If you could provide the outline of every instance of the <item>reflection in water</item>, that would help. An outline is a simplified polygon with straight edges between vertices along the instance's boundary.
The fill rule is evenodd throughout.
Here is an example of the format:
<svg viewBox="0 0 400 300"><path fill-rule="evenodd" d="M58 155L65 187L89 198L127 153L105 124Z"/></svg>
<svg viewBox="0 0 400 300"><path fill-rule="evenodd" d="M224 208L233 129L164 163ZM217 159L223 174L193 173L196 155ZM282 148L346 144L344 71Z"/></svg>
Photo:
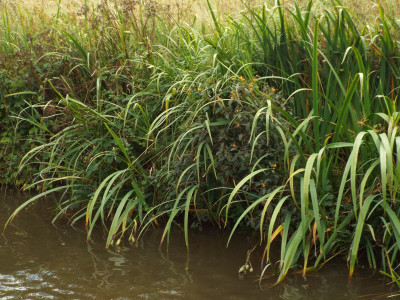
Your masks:
<svg viewBox="0 0 400 300"><path fill-rule="evenodd" d="M34 206L20 213L0 238L0 299L7 299L112 299L289 299L357 299L363 295L373 295L365 299L371 299L390 292L390 287L383 285L382 278L358 271L350 286L347 280L347 269L345 261L334 262L320 272L309 274L307 278L294 274L289 276L285 282L277 286L272 286L276 277L270 267L270 278L263 281L260 289L257 279L257 263L261 259L257 253L252 258L255 272L241 280L237 273L238 269L244 262L247 250L254 246L246 236L236 237L227 250L226 246L227 234L214 230L204 233L192 233L190 240L190 252L186 251L183 235L179 233L172 234L168 253L158 250L161 232L157 230L148 233L135 246L122 242L120 246L104 249L105 241L105 234L100 227L94 234L93 239L97 243L86 243L85 231L71 228L59 221L58 226L51 225L51 213L44 202L40 201ZM0 226L2 227L23 196L9 193L5 196L0 196Z"/></svg>

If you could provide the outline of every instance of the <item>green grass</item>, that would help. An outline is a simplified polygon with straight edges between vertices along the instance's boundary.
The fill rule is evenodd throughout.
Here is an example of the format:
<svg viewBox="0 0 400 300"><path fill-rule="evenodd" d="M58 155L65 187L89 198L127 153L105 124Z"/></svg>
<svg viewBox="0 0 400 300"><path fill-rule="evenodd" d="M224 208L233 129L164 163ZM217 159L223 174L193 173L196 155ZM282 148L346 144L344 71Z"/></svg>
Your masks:
<svg viewBox="0 0 400 300"><path fill-rule="evenodd" d="M239 227L247 226L260 234L260 243L264 250L263 264L271 263L270 247L281 247L277 282L282 281L291 269L302 269L304 274L319 269L335 255L348 255L350 279L359 259L366 259L371 268L379 269L398 283L400 235L399 205L400 159L399 113L397 103L399 80L399 22L394 16L395 6L390 2L376 8L377 15L368 15L368 26L338 0L244 6L241 13L223 17L208 1L209 17L187 24L154 2L117 7L101 6L94 12L89 10L80 21L72 14L60 12L55 16L43 16L42 21L22 11L4 10L0 30L0 98L1 143L5 144L5 159L1 161L1 168L8 168L7 180L38 191L38 195L26 202L11 215L9 222L25 207L44 196L56 193L58 210L57 218L67 214L72 224L85 219L88 241L96 224L108 230L107 247L124 240L134 241L154 225L165 227L161 242L168 241L171 227L177 225L185 232L185 240L189 249L188 231L208 223L231 228L231 237ZM16 134L20 142L9 138Z"/></svg>

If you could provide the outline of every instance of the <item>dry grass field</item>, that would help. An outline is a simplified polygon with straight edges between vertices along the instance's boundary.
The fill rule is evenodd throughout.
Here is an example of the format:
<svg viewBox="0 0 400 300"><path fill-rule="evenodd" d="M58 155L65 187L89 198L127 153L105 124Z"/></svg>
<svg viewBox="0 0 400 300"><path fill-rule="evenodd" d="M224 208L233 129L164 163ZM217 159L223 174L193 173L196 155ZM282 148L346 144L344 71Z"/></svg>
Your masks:
<svg viewBox="0 0 400 300"><path fill-rule="evenodd" d="M45 0L19 0L18 2L21 8L28 11L45 13L49 15L55 15L59 7L61 12L73 14L79 13L86 3L90 8L95 9L98 4L102 2L107 2L109 6L119 2L112 0ZM361 23L370 22L378 15L377 2L379 1L388 13L392 11L394 16L400 15L400 0L342 0L343 5L348 8L353 12ZM210 16L206 0L178 0L174 1L162 0L140 0L143 2L155 2L172 12L179 17L186 16L184 17L189 23L194 16L201 20L209 20ZM211 0L210 3L219 15L232 14L238 14L243 8L243 4L241 0ZM265 4L269 7L273 7L276 3L276 0L250 0L245 2L253 8ZM0 0L0 6L6 4L16 6L16 1L10 0ZM314 2L321 7L332 2L332 0L323 0ZM287 6L292 6L295 0L281 0L282 5ZM302 8L306 8L307 0L298 0L297 2L301 4ZM123 3L136 1L122 0L119 1Z"/></svg>

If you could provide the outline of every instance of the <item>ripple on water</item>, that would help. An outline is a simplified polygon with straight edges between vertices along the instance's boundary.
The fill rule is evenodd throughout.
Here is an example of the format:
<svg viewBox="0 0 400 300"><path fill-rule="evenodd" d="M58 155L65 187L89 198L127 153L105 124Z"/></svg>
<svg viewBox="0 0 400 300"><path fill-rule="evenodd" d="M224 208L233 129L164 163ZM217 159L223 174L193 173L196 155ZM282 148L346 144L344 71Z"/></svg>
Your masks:
<svg viewBox="0 0 400 300"><path fill-rule="evenodd" d="M27 294L27 297L32 297L36 299L55 299L56 297L52 295L47 294L42 292L35 292Z"/></svg>
<svg viewBox="0 0 400 300"><path fill-rule="evenodd" d="M26 277L26 281L29 282L34 282L41 281L39 282L43 281L43 277L39 274L30 274L28 273L24 276Z"/></svg>
<svg viewBox="0 0 400 300"><path fill-rule="evenodd" d="M16 290L20 291L22 290L26 290L26 288L27 287L23 286L23 280L21 280L17 278L12 275L8 274L0 274L0 290Z"/></svg>
<svg viewBox="0 0 400 300"><path fill-rule="evenodd" d="M55 289L51 290L57 294L66 295L73 295L74 293L73 291L67 290L57 288L53 288Z"/></svg>

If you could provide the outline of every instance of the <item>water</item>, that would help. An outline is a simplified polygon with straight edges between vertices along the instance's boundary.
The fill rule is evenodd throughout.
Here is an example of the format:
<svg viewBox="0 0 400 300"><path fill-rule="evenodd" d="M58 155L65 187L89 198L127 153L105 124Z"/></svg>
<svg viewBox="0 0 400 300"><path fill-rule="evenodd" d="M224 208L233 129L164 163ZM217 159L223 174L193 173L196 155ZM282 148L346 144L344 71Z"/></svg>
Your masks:
<svg viewBox="0 0 400 300"><path fill-rule="evenodd" d="M251 257L255 271L244 278L239 278L237 271L245 261L246 251L254 245L250 238L243 235L235 237L229 248L225 248L227 233L212 229L199 233L192 233L190 237L190 253L186 251L183 235L178 232L172 235L169 252L158 250L161 230L149 231L136 247L124 242L118 247L105 249L105 236L100 227L94 234L94 243L86 243L83 227L74 228L67 226L65 220L52 225L48 202L39 201L36 205L20 213L0 238L0 299L200 299L372 299L384 298L395 293L394 286L386 285L384 279L366 270L358 270L350 285L347 279L347 268L345 262L340 259L326 266L322 271L307 275L306 279L297 274L290 274L283 284L276 286L270 286L277 278L270 272L271 278L263 281L260 288L258 281L260 253L256 253ZM0 195L0 226L2 227L13 210L25 197L14 193Z"/></svg>

